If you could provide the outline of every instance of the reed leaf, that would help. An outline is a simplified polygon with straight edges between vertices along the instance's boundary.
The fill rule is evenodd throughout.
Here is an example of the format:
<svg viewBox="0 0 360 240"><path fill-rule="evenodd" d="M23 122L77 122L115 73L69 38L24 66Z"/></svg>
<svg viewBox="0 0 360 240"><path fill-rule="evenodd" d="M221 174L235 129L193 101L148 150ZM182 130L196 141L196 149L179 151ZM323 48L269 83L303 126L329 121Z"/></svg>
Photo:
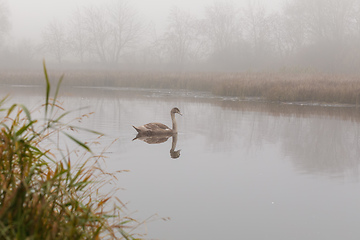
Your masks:
<svg viewBox="0 0 360 240"><path fill-rule="evenodd" d="M57 84L57 85L53 101L51 112L52 115L54 107L55 106L55 102L56 102L59 90L64 77L64 74L62 75L61 76Z"/></svg>
<svg viewBox="0 0 360 240"><path fill-rule="evenodd" d="M7 109L7 115L0 122L0 217L0 240L8 239L99 239L104 236L114 239L135 239L123 229L132 222L124 222L119 215L111 215L105 210L112 199L111 195L105 194L99 194L94 183L104 185L108 176L111 176L99 168L88 145L82 142L73 136L63 131L70 126L59 122L68 112L63 113L59 117L53 116L60 87L63 77L58 82L53 102L49 103L50 95L50 83L44 60L43 64L46 86L44 110L45 114L45 121L33 120L30 112L26 106L19 104L13 104ZM52 143L52 136L61 132L68 139L76 143L79 149L86 150L80 156L90 155L88 159L71 160L76 150L58 154L52 153L56 148L45 149L43 142ZM114 221L116 218L119 223L116 227L109 220ZM57 160L55 156L61 156L61 161ZM115 234L119 227L120 236ZM97 133L96 131L86 130L90 132ZM4 104L4 99L0 104ZM71 126L76 129L79 127ZM76 163L78 161L83 164Z"/></svg>
<svg viewBox="0 0 360 240"><path fill-rule="evenodd" d="M63 134L64 134L70 139L76 143L83 148L90 152L91 152L90 148L84 143L72 136L64 132Z"/></svg>
<svg viewBox="0 0 360 240"><path fill-rule="evenodd" d="M45 119L47 119L48 106L50 93L50 82L46 67L45 60L43 60L43 69L45 77L46 85L46 90L45 107Z"/></svg>
<svg viewBox="0 0 360 240"><path fill-rule="evenodd" d="M20 135L31 127L33 126L33 124L37 122L37 120L33 120L35 121L32 121L26 125L25 125L20 129L16 132L16 136L20 136Z"/></svg>
<svg viewBox="0 0 360 240"><path fill-rule="evenodd" d="M3 99L0 100L0 107L8 100L9 96L10 95L6 95ZM7 109L3 108L0 108L0 111L4 111Z"/></svg>

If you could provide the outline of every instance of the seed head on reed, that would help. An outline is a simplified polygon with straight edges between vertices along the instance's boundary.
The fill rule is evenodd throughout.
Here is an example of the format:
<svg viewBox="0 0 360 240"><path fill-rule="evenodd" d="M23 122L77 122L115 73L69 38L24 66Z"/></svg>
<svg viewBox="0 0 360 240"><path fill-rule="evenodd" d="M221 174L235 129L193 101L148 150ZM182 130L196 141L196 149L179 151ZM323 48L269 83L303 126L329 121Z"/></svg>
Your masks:
<svg viewBox="0 0 360 240"><path fill-rule="evenodd" d="M44 110L45 118L40 120L32 119L31 113L24 105L14 104L8 109L1 109L7 112L0 122L0 239L98 239L102 237L114 239L135 239L133 235L127 233L126 229L130 230L136 221L124 215L122 203L113 197L113 192L105 194L100 193L96 190L110 181L109 177L113 176L104 172L93 160L98 160L101 156L91 155L89 146L65 132L67 126L60 122L67 112L57 117L54 113L57 107L56 100L61 81L60 79L53 101L50 97L50 82L44 65L45 78L47 86ZM51 141L52 136L63 133L78 145L86 153L81 156L87 156L90 152L90 157L83 158L78 161L72 159L71 151L60 153L60 159L56 160L55 154L52 149L44 149L44 141ZM0 101L0 109L4 102Z"/></svg>

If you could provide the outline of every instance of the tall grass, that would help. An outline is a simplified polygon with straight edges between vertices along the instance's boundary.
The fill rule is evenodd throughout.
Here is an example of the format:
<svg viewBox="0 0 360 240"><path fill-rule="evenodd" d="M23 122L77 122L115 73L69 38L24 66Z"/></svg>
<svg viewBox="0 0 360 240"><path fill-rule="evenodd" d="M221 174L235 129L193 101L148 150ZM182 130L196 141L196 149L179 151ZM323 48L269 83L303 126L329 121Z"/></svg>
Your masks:
<svg viewBox="0 0 360 240"><path fill-rule="evenodd" d="M69 134L69 129L76 128L60 122L69 112L64 112L59 115L55 113L62 107L57 104L57 96L61 82L61 78L56 88L54 97L50 98L50 82L44 63L44 69L46 84L45 103L41 108L44 112L44 119L33 119L31 113L25 105L13 104L9 109L2 108L5 98L0 103L0 110L6 114L0 121L0 239L98 239L102 238L111 239L135 239L134 235L129 234L136 225L135 221L124 214L122 202L115 198L112 192L105 194L98 192L99 188L114 180L114 176L103 171L97 162L103 156L90 155L90 147ZM46 143L53 142L54 136L63 134L76 143L82 150L84 154L75 153L80 158L74 160L70 150L63 152L58 156L55 149L45 149Z"/></svg>

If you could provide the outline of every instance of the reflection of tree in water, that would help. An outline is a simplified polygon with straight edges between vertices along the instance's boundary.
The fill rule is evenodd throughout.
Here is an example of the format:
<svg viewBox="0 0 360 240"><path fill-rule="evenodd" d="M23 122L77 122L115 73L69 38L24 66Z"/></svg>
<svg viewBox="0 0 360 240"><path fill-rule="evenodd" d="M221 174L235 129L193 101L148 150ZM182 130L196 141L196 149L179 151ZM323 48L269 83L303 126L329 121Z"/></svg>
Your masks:
<svg viewBox="0 0 360 240"><path fill-rule="evenodd" d="M198 105L193 105L192 108L187 108L187 115L194 118L188 122L192 125L188 126L184 125L183 127L187 129L194 129L193 133L206 137L204 140L206 151L217 152L229 152L233 149L237 147L238 141L236 140L239 136L238 135L238 130L243 128L244 121L234 121L234 119L241 119L242 113L241 111L225 111L221 107L211 106L211 111L209 111L209 106L200 104Z"/></svg>
<svg viewBox="0 0 360 240"><path fill-rule="evenodd" d="M360 160L358 156L360 156L360 113L354 108L321 107L309 106L292 106L277 104L266 104L247 102L221 102L223 108L235 110L242 112L243 116L251 119L245 119L246 128L243 119L239 119L244 123L238 125L242 127L237 130L236 134L241 134L244 138L244 147L262 146L265 142L274 143L279 143L284 154L292 160L299 171L330 174L335 177L337 174L342 175L348 172L358 175Z"/></svg>
<svg viewBox="0 0 360 240"><path fill-rule="evenodd" d="M290 156L298 168L307 172L321 172L333 174L343 173L349 170L354 171L358 170L360 152L359 137L359 124L357 123L329 118L308 118L306 119L292 118L281 120L282 126L278 127L282 146L284 153Z"/></svg>

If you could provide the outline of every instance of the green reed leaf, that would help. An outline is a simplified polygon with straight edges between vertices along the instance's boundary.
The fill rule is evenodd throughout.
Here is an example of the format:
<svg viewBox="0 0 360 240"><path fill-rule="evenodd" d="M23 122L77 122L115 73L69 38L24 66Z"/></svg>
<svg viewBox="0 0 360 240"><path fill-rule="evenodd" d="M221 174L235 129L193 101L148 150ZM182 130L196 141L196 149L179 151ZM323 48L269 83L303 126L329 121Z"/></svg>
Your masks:
<svg viewBox="0 0 360 240"><path fill-rule="evenodd" d="M87 150L87 151L91 152L90 148L84 143L80 141L72 136L64 132L63 132L66 136L76 143L80 146Z"/></svg>
<svg viewBox="0 0 360 240"><path fill-rule="evenodd" d="M64 77L64 74L62 75L61 76L57 84L57 85L53 101L51 113L52 113L55 105L55 101L56 102L59 90Z"/></svg>
<svg viewBox="0 0 360 240"><path fill-rule="evenodd" d="M45 60L43 60L43 66L44 72L46 83L46 90L45 107L45 120L47 117L48 107L50 92L50 83L49 78L46 67Z"/></svg>

